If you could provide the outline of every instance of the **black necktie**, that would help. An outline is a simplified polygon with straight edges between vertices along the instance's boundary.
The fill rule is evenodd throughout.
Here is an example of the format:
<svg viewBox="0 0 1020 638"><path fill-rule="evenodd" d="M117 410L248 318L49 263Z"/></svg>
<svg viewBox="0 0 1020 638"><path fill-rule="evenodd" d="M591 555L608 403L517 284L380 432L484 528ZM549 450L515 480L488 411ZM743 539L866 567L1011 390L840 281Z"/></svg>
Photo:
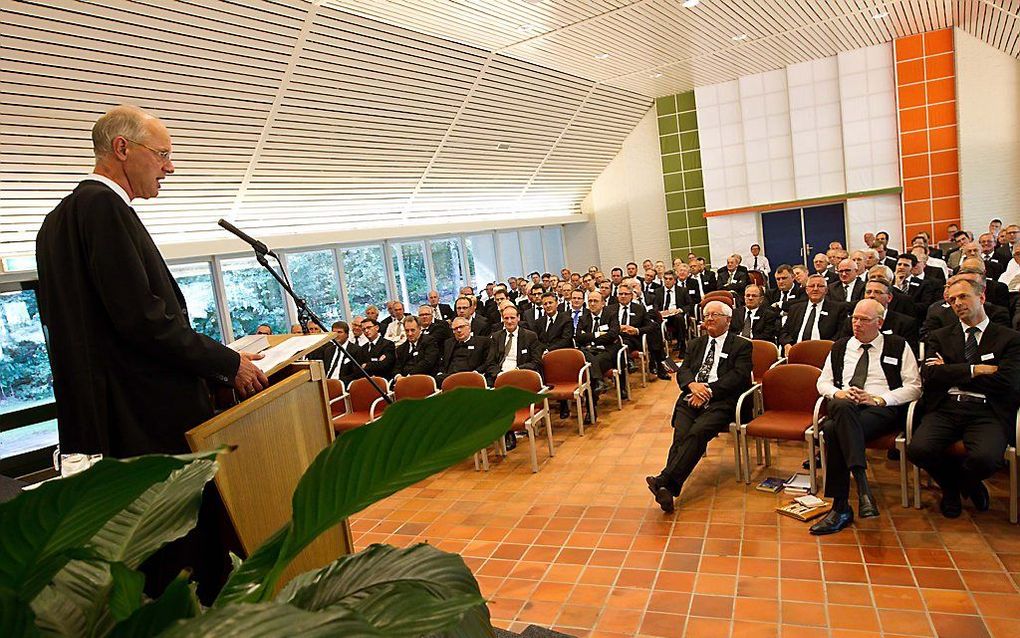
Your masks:
<svg viewBox="0 0 1020 638"><path fill-rule="evenodd" d="M700 383L704 383L708 382L711 370L714 362L715 356L716 341L714 338L710 340L710 345L705 357L704 361L696 376L696 381Z"/></svg>
<svg viewBox="0 0 1020 638"><path fill-rule="evenodd" d="M846 284L845 287L845 300L850 302L851 298L851 285L853 284Z"/></svg>
<svg viewBox="0 0 1020 638"><path fill-rule="evenodd" d="M550 330L553 323L553 319L552 317L548 317L546 327L545 329L547 333Z"/></svg>
<svg viewBox="0 0 1020 638"><path fill-rule="evenodd" d="M967 329L967 336L964 348L964 352L967 362L973 365L979 364L977 335L980 331L980 329L976 327L971 327Z"/></svg>
<svg viewBox="0 0 1020 638"><path fill-rule="evenodd" d="M508 333L507 340L505 345L504 352L505 354L509 353L511 344L512 344L514 336L514 333Z"/></svg>
<svg viewBox="0 0 1020 638"><path fill-rule="evenodd" d="M667 288L666 292L665 297L664 309L669 309L669 308L671 304L671 294L672 290Z"/></svg>
<svg viewBox="0 0 1020 638"><path fill-rule="evenodd" d="M754 258L753 269L756 270L758 269L758 258L756 255Z"/></svg>
<svg viewBox="0 0 1020 638"><path fill-rule="evenodd" d="M747 310L745 322L740 334L745 337L751 337L752 331L753 314L751 310Z"/></svg>
<svg viewBox="0 0 1020 638"><path fill-rule="evenodd" d="M621 325L629 325L629 305L623 307L623 315L621 321Z"/></svg>
<svg viewBox="0 0 1020 638"><path fill-rule="evenodd" d="M813 328L815 323L817 306L815 304L811 304L811 309L801 337L801 341L808 341L812 339Z"/></svg>
<svg viewBox="0 0 1020 638"><path fill-rule="evenodd" d="M872 346L871 344L861 344L861 354L856 366L849 385L863 390L865 385L868 373L869 363L869 351Z"/></svg>

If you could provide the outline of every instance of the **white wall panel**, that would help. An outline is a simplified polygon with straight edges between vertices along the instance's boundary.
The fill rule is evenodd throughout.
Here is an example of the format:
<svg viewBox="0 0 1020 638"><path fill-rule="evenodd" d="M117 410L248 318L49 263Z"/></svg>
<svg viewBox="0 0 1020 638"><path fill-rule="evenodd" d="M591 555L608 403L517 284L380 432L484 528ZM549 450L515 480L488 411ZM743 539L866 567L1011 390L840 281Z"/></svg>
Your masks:
<svg viewBox="0 0 1020 638"><path fill-rule="evenodd" d="M707 210L722 210L744 206L750 203L747 187L747 174L739 88L736 80L723 83L695 88L695 101L697 106L698 126L706 207Z"/></svg>
<svg viewBox="0 0 1020 638"><path fill-rule="evenodd" d="M742 115L748 194L751 203L765 203L794 200L795 196L793 156L786 74L784 70L777 70L739 78L740 106Z"/></svg>
<svg viewBox="0 0 1020 638"><path fill-rule="evenodd" d="M892 44L887 43L841 53L837 56L842 120L843 144L847 191L852 192L899 186L899 154L897 136L896 101Z"/></svg>
<svg viewBox="0 0 1020 638"><path fill-rule="evenodd" d="M732 254L745 255L749 253L751 244L756 243L761 244L759 221L759 213L749 212L707 218L710 246L710 250L713 257L713 267L718 268L724 266L726 262L726 258Z"/></svg>
<svg viewBox="0 0 1020 638"><path fill-rule="evenodd" d="M835 56L788 66L787 72L796 197L800 199L840 194L845 192L842 129L840 115L840 95L838 81L838 66Z"/></svg>
<svg viewBox="0 0 1020 638"><path fill-rule="evenodd" d="M898 250L902 250L902 218L900 196L895 194L849 199L846 204L847 234L849 247L853 250L863 248L863 237L866 232L874 233L883 230L889 233L889 246Z"/></svg>

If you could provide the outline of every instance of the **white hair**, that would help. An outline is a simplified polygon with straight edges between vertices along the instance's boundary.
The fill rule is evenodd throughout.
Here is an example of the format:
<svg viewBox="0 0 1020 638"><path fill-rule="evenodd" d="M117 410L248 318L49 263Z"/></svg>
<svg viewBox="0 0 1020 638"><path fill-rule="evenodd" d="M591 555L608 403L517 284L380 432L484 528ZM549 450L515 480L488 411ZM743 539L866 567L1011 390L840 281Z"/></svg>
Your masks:
<svg viewBox="0 0 1020 638"><path fill-rule="evenodd" d="M134 142L144 142L149 134L147 126L149 121L157 119L137 107L126 103L110 109L94 123L91 134L94 154L97 160L107 156L113 152L113 141L118 135Z"/></svg>

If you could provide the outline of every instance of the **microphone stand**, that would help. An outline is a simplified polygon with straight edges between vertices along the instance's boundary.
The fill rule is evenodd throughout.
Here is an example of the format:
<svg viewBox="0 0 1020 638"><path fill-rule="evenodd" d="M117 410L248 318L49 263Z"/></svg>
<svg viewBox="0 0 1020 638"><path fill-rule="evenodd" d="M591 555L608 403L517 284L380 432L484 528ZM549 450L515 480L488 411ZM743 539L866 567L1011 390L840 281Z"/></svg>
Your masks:
<svg viewBox="0 0 1020 638"><path fill-rule="evenodd" d="M304 313L325 332L330 332L317 314L310 309L306 301L295 292L291 286L270 264L266 258L266 253L255 249L256 260L273 276L294 302L299 314ZM344 346L333 341L339 351L353 362L357 369L376 391L388 404L392 404L393 400L376 382L356 359L350 355Z"/></svg>

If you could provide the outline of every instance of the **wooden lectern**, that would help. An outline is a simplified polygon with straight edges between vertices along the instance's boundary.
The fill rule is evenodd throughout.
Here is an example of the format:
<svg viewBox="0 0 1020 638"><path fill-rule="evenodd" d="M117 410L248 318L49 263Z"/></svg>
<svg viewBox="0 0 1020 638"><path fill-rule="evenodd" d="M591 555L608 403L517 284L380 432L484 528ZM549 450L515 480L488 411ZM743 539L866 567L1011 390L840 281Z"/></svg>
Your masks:
<svg viewBox="0 0 1020 638"><path fill-rule="evenodd" d="M292 518L292 495L300 478L319 452L335 440L323 367L320 361L282 363L267 371L271 386L185 433L192 451L212 450L222 445L236 446L236 450L218 458L220 468L214 479L243 548L248 555ZM294 560L284 574L280 586L302 572L319 568L354 550L349 526L346 520L339 526L323 534ZM318 346L310 347L294 355L295 360L329 341L331 335L326 334ZM286 335L273 337L271 345L277 345Z"/></svg>

